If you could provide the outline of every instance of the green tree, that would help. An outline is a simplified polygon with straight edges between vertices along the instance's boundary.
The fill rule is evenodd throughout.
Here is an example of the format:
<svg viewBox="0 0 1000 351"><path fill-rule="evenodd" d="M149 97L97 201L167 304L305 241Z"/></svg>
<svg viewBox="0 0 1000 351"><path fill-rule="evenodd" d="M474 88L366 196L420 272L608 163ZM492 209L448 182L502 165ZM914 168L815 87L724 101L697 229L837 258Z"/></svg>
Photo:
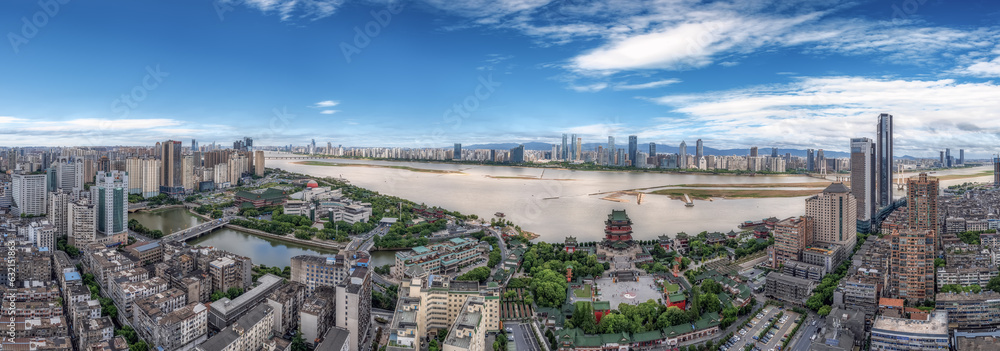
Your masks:
<svg viewBox="0 0 1000 351"><path fill-rule="evenodd" d="M585 333L592 334L597 332L597 322L590 302L576 302L572 320L574 325L582 329Z"/></svg>
<svg viewBox="0 0 1000 351"><path fill-rule="evenodd" d="M824 305L819 309L817 313L821 316L825 317L825 316L829 315L832 309L830 305Z"/></svg>
<svg viewBox="0 0 1000 351"><path fill-rule="evenodd" d="M292 340L290 347L291 351L308 351L308 347L306 345L302 335L301 330L298 330Z"/></svg>

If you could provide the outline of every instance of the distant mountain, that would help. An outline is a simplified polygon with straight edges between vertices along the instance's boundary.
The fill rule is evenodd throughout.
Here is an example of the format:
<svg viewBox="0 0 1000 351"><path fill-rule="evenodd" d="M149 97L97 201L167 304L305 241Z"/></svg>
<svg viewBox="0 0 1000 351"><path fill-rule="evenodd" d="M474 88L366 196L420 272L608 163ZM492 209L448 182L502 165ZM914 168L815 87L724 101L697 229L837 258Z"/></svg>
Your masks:
<svg viewBox="0 0 1000 351"><path fill-rule="evenodd" d="M704 151L706 155L731 156L745 156L750 154L749 148L733 149L718 149L705 147ZM463 149L486 149L509 150L521 144L518 143L492 143L488 144L462 145ZM525 150L547 151L551 150L552 144L539 142L524 143ZM657 153L678 153L680 146L661 144L656 144ZM793 149L784 149L778 148L778 155L782 156L786 153L796 156L805 157L807 153L807 150ZM849 152L823 150L825 158L844 158L849 157ZM607 146L603 143L586 143L581 145L584 151L591 151L596 150L598 146ZM771 155L771 148L767 147L760 147L758 153L761 156L767 156ZM639 144L639 150L645 152L649 152L649 143ZM695 145L689 144L687 147L687 154L695 154ZM628 148L627 144L615 144L619 148Z"/></svg>

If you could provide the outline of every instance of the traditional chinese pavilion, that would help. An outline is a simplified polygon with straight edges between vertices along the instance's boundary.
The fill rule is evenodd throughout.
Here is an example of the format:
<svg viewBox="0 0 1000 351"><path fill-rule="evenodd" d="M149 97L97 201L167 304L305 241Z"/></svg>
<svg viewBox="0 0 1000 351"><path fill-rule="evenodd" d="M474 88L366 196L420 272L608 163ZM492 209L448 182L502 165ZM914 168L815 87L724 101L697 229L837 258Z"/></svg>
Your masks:
<svg viewBox="0 0 1000 351"><path fill-rule="evenodd" d="M605 241L610 244L613 245L617 243L630 243L632 240L632 222L624 210L612 210L612 213L608 215L605 232L606 236Z"/></svg>

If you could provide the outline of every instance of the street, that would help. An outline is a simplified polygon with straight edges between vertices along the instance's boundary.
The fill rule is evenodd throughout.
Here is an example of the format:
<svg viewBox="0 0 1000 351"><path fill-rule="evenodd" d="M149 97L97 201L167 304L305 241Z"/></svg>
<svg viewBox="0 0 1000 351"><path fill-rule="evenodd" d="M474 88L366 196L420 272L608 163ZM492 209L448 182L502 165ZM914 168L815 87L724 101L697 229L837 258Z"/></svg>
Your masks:
<svg viewBox="0 0 1000 351"><path fill-rule="evenodd" d="M535 335L529 324L509 323L505 325L513 330L514 342L518 351L539 351L541 350L535 337Z"/></svg>
<svg viewBox="0 0 1000 351"><path fill-rule="evenodd" d="M812 336L816 334L820 325L818 322L815 326L811 324L816 320L809 317L804 323L806 324L802 327L801 327L797 336L797 340L795 340L791 347L792 351L807 351L811 345L812 339L811 341Z"/></svg>

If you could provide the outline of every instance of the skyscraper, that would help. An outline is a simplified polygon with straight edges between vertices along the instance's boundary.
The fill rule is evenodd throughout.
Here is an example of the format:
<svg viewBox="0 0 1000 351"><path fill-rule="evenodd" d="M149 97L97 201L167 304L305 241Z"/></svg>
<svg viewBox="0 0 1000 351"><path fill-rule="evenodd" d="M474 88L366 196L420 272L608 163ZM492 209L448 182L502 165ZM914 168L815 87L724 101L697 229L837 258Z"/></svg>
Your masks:
<svg viewBox="0 0 1000 351"><path fill-rule="evenodd" d="M554 161L559 159L559 152L558 145L556 144L552 144L551 146L550 159Z"/></svg>
<svg viewBox="0 0 1000 351"><path fill-rule="evenodd" d="M616 152L615 139L613 136L608 136L608 143L607 147L609 151L610 152L614 153Z"/></svg>
<svg viewBox="0 0 1000 351"><path fill-rule="evenodd" d="M696 144L696 156L695 154L696 161L704 156L704 148L703 144L702 139L697 139Z"/></svg>
<svg viewBox="0 0 1000 351"><path fill-rule="evenodd" d="M928 177L927 173L921 173L917 176L911 177L907 180L907 196L908 218L907 222L909 228L919 230L931 230L937 232L939 228L938 223L938 219L937 200L939 188L939 182L938 178L932 177Z"/></svg>
<svg viewBox="0 0 1000 351"><path fill-rule="evenodd" d="M581 156L582 152L582 138L576 138L575 150L576 152L575 158L579 160L582 160Z"/></svg>
<svg viewBox="0 0 1000 351"><path fill-rule="evenodd" d="M127 231L128 213L128 187L129 181L127 172L115 171L97 173L96 184L90 188L91 194L97 213L97 219L96 226L97 232L106 236L110 236Z"/></svg>
<svg viewBox="0 0 1000 351"><path fill-rule="evenodd" d="M575 142L577 139L577 135L575 134L571 134L569 154L569 160L576 160L577 148L577 143Z"/></svg>
<svg viewBox="0 0 1000 351"><path fill-rule="evenodd" d="M945 155L944 151L940 151L939 162L940 167L944 167L945 165Z"/></svg>
<svg viewBox="0 0 1000 351"><path fill-rule="evenodd" d="M993 158L994 174L994 183L995 187L1000 188L1000 155L997 156Z"/></svg>
<svg viewBox="0 0 1000 351"><path fill-rule="evenodd" d="M655 142L650 142L649 145L649 156L654 157L656 157L656 146Z"/></svg>
<svg viewBox="0 0 1000 351"><path fill-rule="evenodd" d="M815 172L814 154L814 150L812 149L807 149L806 158L806 171L809 172Z"/></svg>
<svg viewBox="0 0 1000 351"><path fill-rule="evenodd" d="M851 190L857 201L857 219L861 222L870 222L876 212L875 195L876 197L875 184L875 145L871 139L867 138L851 138Z"/></svg>
<svg viewBox="0 0 1000 351"><path fill-rule="evenodd" d="M84 160L80 157L59 157L53 165L55 170L55 188L62 190L71 190L76 189L83 190L85 180L84 167Z"/></svg>
<svg viewBox="0 0 1000 351"><path fill-rule="evenodd" d="M843 245L848 250L853 249L856 239L857 219L857 203L849 188L842 183L833 183L817 195L806 199L806 216L811 217L815 224L813 235L815 241L823 243Z"/></svg>
<svg viewBox="0 0 1000 351"><path fill-rule="evenodd" d="M945 167L951 168L953 166L952 163L952 157L950 154L950 150L951 149L947 148L945 150Z"/></svg>
<svg viewBox="0 0 1000 351"><path fill-rule="evenodd" d="M878 206L879 208L887 206L893 202L892 190L893 164L893 128L892 115L884 113L879 115L878 119L876 152L877 172Z"/></svg>
<svg viewBox="0 0 1000 351"><path fill-rule="evenodd" d="M757 157L758 155L758 147L754 146L750 148L750 157Z"/></svg>
<svg viewBox="0 0 1000 351"><path fill-rule="evenodd" d="M631 135L627 138L629 138L629 143L628 156L631 166L634 167L637 165L636 159L638 150L637 137L636 135Z"/></svg>
<svg viewBox="0 0 1000 351"><path fill-rule="evenodd" d="M454 146L453 155L453 159L456 160L461 160L462 158L462 144L460 143L455 143Z"/></svg>
<svg viewBox="0 0 1000 351"><path fill-rule="evenodd" d="M181 153L181 142L172 140L161 143L160 192L170 195L183 194L183 159Z"/></svg>
<svg viewBox="0 0 1000 351"><path fill-rule="evenodd" d="M824 172L826 169L826 160L824 154L824 150L819 148L816 152L816 160L814 161L814 165L815 167L817 172Z"/></svg>
<svg viewBox="0 0 1000 351"><path fill-rule="evenodd" d="M964 149L960 149L959 152L959 159L958 164L963 165L964 165Z"/></svg>
<svg viewBox="0 0 1000 351"><path fill-rule="evenodd" d="M253 164L254 168L254 174L258 176L263 176L265 172L265 158L264 151L260 150L254 151L255 160Z"/></svg>
<svg viewBox="0 0 1000 351"><path fill-rule="evenodd" d="M562 141L561 158L563 161L568 160L569 151L568 146L569 148L568 141L568 135L564 133L563 135L562 133Z"/></svg>
<svg viewBox="0 0 1000 351"><path fill-rule="evenodd" d="M197 141L194 139L192 139L191 142L191 151L194 152L199 151Z"/></svg>
<svg viewBox="0 0 1000 351"><path fill-rule="evenodd" d="M778 148L774 147L772 147L772 150L771 157L776 158L778 157Z"/></svg>
<svg viewBox="0 0 1000 351"><path fill-rule="evenodd" d="M687 163L686 142L682 141L679 146L678 157L677 165L681 169L685 169L689 167Z"/></svg>
<svg viewBox="0 0 1000 351"><path fill-rule="evenodd" d="M521 144L516 147L510 150L510 156L509 163L524 163L524 146L525 145Z"/></svg>

